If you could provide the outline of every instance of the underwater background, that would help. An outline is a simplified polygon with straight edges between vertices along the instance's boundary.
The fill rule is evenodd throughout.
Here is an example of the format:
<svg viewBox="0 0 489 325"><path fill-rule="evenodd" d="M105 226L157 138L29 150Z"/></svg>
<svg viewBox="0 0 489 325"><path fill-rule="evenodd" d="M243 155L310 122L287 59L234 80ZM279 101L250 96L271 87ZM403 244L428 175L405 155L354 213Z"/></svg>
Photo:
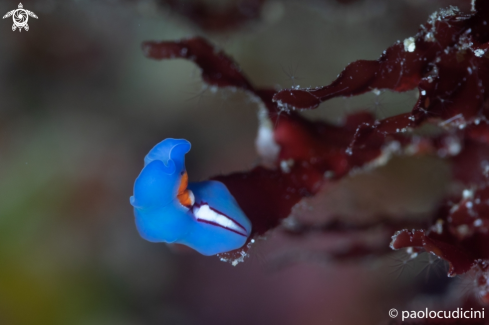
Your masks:
<svg viewBox="0 0 489 325"><path fill-rule="evenodd" d="M140 45L147 40L172 40L199 35L205 37L234 58L254 85L281 88L316 86L330 83L347 64L358 59L376 60L386 48L415 34L433 11L455 4L468 11L471 1L427 0L356 0L265 1L256 18L229 29L205 28L175 9L175 2L104 0L35 0L23 2L24 8L33 11L39 19L29 18L29 31L11 31L11 18L0 21L0 325L44 325L231 324L389 324L388 310L414 298L424 307L449 290L467 290L463 279L447 279L444 262L434 263L428 254L416 265L408 265L402 254L343 262L328 262L326 248L347 245L347 237L337 235L305 241L273 232L254 246L249 258L235 267L214 256L206 257L188 249L147 242L137 232L129 199L147 151L164 138L185 138L193 144L186 160L190 181L202 181L212 176L250 169L258 162L255 146L258 124L256 104L244 92L203 87L198 67L185 60L154 61L145 57ZM449 173L447 166L434 157L396 159L370 173L348 177L337 184L325 201L336 210L354 217L366 217L389 212L405 215L427 213L444 193ZM352 98L332 99L315 111L303 113L308 117L337 123L348 113L365 109L383 118L409 111L417 99L414 91L402 93L370 93ZM218 11L236 2L207 0L206 5ZM17 1L0 1L0 13L17 8Z"/></svg>

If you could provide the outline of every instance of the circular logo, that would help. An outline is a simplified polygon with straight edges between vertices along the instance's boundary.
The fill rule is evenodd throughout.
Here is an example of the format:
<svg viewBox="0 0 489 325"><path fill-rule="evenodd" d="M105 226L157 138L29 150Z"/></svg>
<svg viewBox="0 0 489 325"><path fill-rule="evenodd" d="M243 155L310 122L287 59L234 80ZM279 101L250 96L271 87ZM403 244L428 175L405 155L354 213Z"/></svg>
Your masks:
<svg viewBox="0 0 489 325"><path fill-rule="evenodd" d="M392 318L396 318L398 315L398 311L395 309L393 308L389 310L389 316Z"/></svg>
<svg viewBox="0 0 489 325"><path fill-rule="evenodd" d="M16 26L21 27L22 25L22 27L26 25L28 20L28 16L25 10L21 9L17 9L13 15L13 19Z"/></svg>

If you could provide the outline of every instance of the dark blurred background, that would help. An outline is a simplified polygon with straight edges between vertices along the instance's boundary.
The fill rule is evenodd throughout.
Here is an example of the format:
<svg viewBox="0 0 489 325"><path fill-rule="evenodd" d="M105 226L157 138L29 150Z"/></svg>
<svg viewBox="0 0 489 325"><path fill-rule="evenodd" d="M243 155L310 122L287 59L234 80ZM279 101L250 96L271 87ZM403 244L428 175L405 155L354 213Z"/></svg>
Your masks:
<svg viewBox="0 0 489 325"><path fill-rule="evenodd" d="M231 55L255 85L280 88L295 86L316 86L329 84L348 63L358 59L376 59L390 44L414 35L433 11L453 3L468 11L470 1L426 0L338 0L265 1L256 18L227 30L206 30L167 3L147 0L29 0L21 3L40 18L29 18L30 31L12 32L12 18L0 20L0 325L63 324L88 325L185 324L388 324L388 310L421 293L428 302L451 287L443 272L426 273L423 266L413 266L401 255L331 264L318 247L346 245L341 237L326 238L312 253L303 240L273 233L256 244L247 260L235 267L214 257L205 257L189 251L179 252L164 244L152 244L138 237L129 200L134 181L142 167L144 156L153 145L167 137L187 138L194 146L186 159L190 180L199 181L218 174L249 169L257 162L254 144L257 128L257 107L244 93L227 90L212 91L203 86L197 67L186 60L154 61L143 57L140 44L146 40L171 40L198 35L204 36ZM325 200L347 215L368 215L371 209L417 215L430 210L443 193L448 171L434 159L396 160L374 172L344 179ZM368 109L382 118L410 110L416 99L414 91L398 95L386 92L332 100L306 115L336 123L348 112ZM223 11L236 1L203 1L212 10ZM0 1L1 15L18 7L18 1ZM416 178L397 172L415 167ZM433 188L425 186L427 176L435 178ZM384 197L400 190L400 194L385 202ZM184 6L196 1L181 1Z"/></svg>

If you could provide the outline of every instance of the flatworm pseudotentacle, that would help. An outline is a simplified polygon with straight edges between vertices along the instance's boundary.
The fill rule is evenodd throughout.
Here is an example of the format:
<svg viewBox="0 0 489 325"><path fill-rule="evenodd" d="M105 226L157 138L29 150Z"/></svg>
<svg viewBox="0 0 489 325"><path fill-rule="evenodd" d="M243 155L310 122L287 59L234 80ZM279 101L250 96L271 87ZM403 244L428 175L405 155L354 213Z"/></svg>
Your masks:
<svg viewBox="0 0 489 325"><path fill-rule="evenodd" d="M193 248L204 255L212 255L229 251L242 247L251 233L251 224L228 189L223 183L216 181L207 181L188 184L188 178L185 167L185 154L190 151L191 145L187 140L168 138L156 145L144 159L145 165L134 185L134 195L130 198L130 202L134 209L137 228L142 237L153 242L181 243Z"/></svg>

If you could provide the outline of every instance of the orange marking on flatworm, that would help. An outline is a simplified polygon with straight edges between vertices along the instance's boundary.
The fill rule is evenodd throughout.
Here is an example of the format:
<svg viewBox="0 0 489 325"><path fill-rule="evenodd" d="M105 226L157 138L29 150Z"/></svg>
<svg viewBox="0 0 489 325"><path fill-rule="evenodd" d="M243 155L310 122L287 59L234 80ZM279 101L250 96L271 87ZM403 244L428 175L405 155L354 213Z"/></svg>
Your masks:
<svg viewBox="0 0 489 325"><path fill-rule="evenodd" d="M177 197L181 204L187 207L193 206L192 205L192 201L189 192L189 190L187 190L188 182L188 175L186 171L185 172L181 179L180 185L178 191Z"/></svg>

